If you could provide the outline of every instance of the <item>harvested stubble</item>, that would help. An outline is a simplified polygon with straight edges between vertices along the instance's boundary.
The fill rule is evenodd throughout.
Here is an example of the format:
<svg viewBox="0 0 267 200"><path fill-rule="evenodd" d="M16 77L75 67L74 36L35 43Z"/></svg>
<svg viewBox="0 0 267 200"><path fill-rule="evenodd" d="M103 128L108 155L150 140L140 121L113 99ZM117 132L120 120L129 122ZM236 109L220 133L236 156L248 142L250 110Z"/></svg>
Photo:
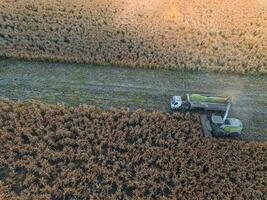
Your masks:
<svg viewBox="0 0 267 200"><path fill-rule="evenodd" d="M180 0L93 0L89 1L83 0L38 0L37 4L35 0L0 0L0 55L31 59L39 59L57 61L103 64L111 64L123 66L136 66L152 68L185 69L212 71L222 71L242 73L258 73L267 74L267 4L266 0Z"/></svg>
<svg viewBox="0 0 267 200"><path fill-rule="evenodd" d="M107 111L100 110L93 107L83 106L75 108L67 108L57 105L46 105L34 102L28 103L0 101L0 177L1 182L0 192L3 198L12 199L121 199L126 198L141 199L145 198L156 199L266 199L266 182L267 178L266 169L266 143L247 143L240 141L206 139L202 136L200 123L198 115L186 114L170 114L158 112L147 112L143 110L139 110L132 113L124 109L118 109Z"/></svg>

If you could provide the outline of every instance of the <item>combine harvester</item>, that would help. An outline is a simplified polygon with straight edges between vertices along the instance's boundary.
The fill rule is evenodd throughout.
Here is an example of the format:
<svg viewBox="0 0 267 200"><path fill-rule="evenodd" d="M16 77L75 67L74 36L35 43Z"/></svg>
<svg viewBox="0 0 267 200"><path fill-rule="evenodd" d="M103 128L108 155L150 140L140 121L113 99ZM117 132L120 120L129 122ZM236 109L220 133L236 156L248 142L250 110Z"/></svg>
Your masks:
<svg viewBox="0 0 267 200"><path fill-rule="evenodd" d="M241 134L243 127L242 123L239 119L231 118L227 118L232 104L231 97L209 96L205 96L198 94L187 94L183 96L173 96L170 103L172 110L177 111L201 111L201 121L203 129L205 136L210 137L239 138Z"/></svg>

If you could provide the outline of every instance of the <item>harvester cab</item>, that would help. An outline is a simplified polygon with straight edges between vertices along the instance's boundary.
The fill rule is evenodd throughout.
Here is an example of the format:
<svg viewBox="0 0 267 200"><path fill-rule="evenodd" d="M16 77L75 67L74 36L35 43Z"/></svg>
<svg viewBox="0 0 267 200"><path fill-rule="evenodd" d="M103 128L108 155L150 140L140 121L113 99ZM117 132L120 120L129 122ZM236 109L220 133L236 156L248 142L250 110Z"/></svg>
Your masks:
<svg viewBox="0 0 267 200"><path fill-rule="evenodd" d="M182 96L173 96L170 103L172 110L184 110L188 111L193 110L199 110L203 112L207 115L208 123L211 128L210 133L215 137L239 137L241 133L243 127L242 122L238 119L232 118L228 118L229 113L232 105L231 97L225 96L227 97L215 96L206 96L198 94L187 94ZM202 126L207 125L206 123Z"/></svg>

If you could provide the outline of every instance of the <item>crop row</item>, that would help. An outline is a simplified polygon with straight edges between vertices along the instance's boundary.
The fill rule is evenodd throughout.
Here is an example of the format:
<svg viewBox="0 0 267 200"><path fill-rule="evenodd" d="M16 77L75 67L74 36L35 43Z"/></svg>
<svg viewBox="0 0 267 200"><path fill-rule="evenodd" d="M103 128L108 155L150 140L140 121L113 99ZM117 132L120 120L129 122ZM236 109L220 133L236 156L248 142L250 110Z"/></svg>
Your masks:
<svg viewBox="0 0 267 200"><path fill-rule="evenodd" d="M267 158L266 143L248 143L240 141L208 139L203 138L198 114L180 113L171 114L159 112L148 112L141 110L130 112L126 109L116 109L107 111L84 105L74 108L67 108L60 105L46 105L38 102L24 103L20 102L0 101L0 198L7 199L136 199L260 199L266 199L266 168Z"/></svg>
<svg viewBox="0 0 267 200"><path fill-rule="evenodd" d="M89 1L81 0L39 0L38 4L33 0L0 0L0 55L30 59L40 59L56 61L103 64L111 64L123 66L137 66L151 68L171 68L213 71L222 71L242 73L267 73L267 25L267 9L265 0L226 0L222 1L216 0L193 0L189 2L185 0L100 0L93 0Z"/></svg>

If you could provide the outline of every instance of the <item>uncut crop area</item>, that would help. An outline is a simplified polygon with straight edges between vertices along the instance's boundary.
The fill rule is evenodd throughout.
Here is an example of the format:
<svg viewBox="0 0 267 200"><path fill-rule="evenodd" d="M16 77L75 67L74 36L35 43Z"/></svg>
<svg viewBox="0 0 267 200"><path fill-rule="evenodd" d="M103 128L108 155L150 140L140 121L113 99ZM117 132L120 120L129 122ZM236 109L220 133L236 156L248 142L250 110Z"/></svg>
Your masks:
<svg viewBox="0 0 267 200"><path fill-rule="evenodd" d="M267 0L155 0L58 0L0 0L0 55L11 57L31 59L40 59L56 61L102 64L110 64L126 66L154 68L189 69L211 71L223 71L241 73L267 74Z"/></svg>
<svg viewBox="0 0 267 200"><path fill-rule="evenodd" d="M97 199L182 199L186 200L203 199L240 200L238 199L255 200L267 199L267 175L266 171L267 155L267 143L246 142L235 140L226 140L208 139L203 136L199 115L187 113L165 113L157 111L149 112L142 110L130 112L126 109L115 109L107 111L84 105L74 108L67 108L61 105L48 105L36 102L14 102L0 100L0 199L9 200L74 200Z"/></svg>

